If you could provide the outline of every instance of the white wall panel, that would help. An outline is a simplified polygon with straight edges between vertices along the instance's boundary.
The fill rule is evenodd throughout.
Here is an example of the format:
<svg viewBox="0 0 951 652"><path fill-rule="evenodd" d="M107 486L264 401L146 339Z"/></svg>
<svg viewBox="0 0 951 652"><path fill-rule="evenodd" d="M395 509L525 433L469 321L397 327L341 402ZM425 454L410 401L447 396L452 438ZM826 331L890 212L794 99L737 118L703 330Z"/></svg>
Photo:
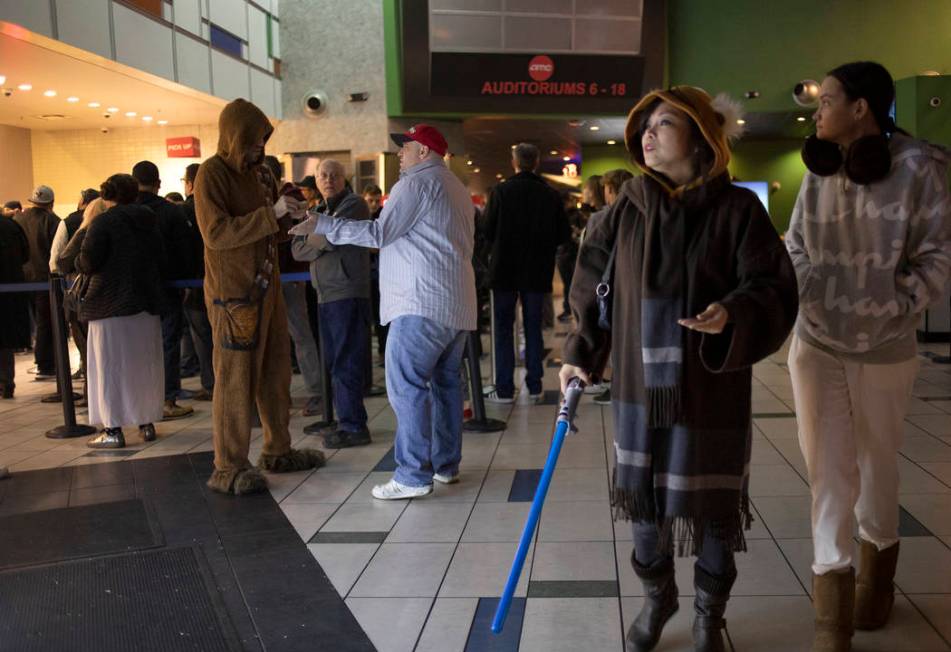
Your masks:
<svg viewBox="0 0 951 652"><path fill-rule="evenodd" d="M172 50L172 32L170 28L160 24L155 21L117 3L113 3L113 12L116 46L116 60L123 63L174 81L174 68Z"/></svg>
<svg viewBox="0 0 951 652"><path fill-rule="evenodd" d="M271 14L276 17L280 15L279 12L279 0L271 0Z"/></svg>
<svg viewBox="0 0 951 652"><path fill-rule="evenodd" d="M229 56L216 51L212 49L211 53L212 67L212 86L213 94L219 97L230 101L239 97L249 99L250 95L248 67L247 65Z"/></svg>
<svg viewBox="0 0 951 652"><path fill-rule="evenodd" d="M271 33L272 39L272 49L271 56L279 59L281 58L280 39L280 22L275 20L276 21L272 21Z"/></svg>
<svg viewBox="0 0 951 652"><path fill-rule="evenodd" d="M248 27L249 57L249 61L264 68L268 68L267 29L267 15L255 7L248 5L248 16L249 20Z"/></svg>
<svg viewBox="0 0 951 652"><path fill-rule="evenodd" d="M250 72L251 74L251 101L256 105L267 115L271 117L276 117L276 112L273 77L252 68Z"/></svg>
<svg viewBox="0 0 951 652"><path fill-rule="evenodd" d="M241 39L247 40L248 36L247 21L247 5L245 0L210 0L210 21Z"/></svg>
<svg viewBox="0 0 951 652"><path fill-rule="evenodd" d="M178 83L211 94L210 48L206 45L180 34L175 37L177 61Z"/></svg>
<svg viewBox="0 0 951 652"><path fill-rule="evenodd" d="M201 8L202 0L175 0L174 7L174 21L177 26L190 32L196 35L201 35Z"/></svg>
<svg viewBox="0 0 951 652"><path fill-rule="evenodd" d="M56 11L59 40L107 58L112 58L109 19L109 0L56 0Z"/></svg>
<svg viewBox="0 0 951 652"><path fill-rule="evenodd" d="M0 20L15 23L31 31L48 36L53 37L51 7L49 1L39 0L0 0Z"/></svg>

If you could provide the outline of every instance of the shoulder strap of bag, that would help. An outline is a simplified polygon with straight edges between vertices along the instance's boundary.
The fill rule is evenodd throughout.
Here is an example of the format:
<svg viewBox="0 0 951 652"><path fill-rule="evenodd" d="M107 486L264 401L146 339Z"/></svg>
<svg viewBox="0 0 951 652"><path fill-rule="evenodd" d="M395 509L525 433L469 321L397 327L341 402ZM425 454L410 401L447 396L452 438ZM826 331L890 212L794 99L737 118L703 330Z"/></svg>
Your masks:
<svg viewBox="0 0 951 652"><path fill-rule="evenodd" d="M600 281L596 289L596 294L602 297L606 297L610 294L614 271L614 263L618 246L620 222L620 217L619 217L613 240L612 248L610 252L608 260Z"/></svg>

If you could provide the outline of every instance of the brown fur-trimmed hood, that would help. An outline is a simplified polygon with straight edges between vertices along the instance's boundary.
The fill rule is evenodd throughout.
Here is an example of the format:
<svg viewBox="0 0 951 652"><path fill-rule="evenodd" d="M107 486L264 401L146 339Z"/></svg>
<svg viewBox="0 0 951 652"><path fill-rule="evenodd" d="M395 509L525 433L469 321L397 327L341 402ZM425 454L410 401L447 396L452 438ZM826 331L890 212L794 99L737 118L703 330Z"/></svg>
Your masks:
<svg viewBox="0 0 951 652"><path fill-rule="evenodd" d="M267 117L257 106L246 100L239 98L229 103L222 111L219 117L219 137L217 153L234 171L243 172L261 161L245 161L248 149L263 138L266 143L274 129Z"/></svg>

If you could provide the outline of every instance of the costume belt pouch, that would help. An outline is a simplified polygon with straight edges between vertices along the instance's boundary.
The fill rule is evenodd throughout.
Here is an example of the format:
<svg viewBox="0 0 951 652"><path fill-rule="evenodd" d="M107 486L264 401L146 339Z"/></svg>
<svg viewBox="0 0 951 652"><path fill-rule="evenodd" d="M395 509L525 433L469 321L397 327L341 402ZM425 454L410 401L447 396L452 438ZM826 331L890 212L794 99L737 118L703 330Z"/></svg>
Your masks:
<svg viewBox="0 0 951 652"><path fill-rule="evenodd" d="M252 287L247 296L227 299L215 299L212 303L223 311L224 319L224 338L221 344L226 350L249 351L257 348L259 336L263 300L269 285L273 264L270 260L273 244L268 247L268 256L254 280Z"/></svg>

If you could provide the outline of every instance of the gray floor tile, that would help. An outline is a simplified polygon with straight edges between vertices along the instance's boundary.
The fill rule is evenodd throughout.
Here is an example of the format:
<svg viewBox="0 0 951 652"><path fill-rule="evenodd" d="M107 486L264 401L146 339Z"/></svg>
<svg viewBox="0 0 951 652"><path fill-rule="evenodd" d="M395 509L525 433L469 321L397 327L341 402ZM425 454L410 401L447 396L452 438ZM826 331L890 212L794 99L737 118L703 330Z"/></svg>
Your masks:
<svg viewBox="0 0 951 652"><path fill-rule="evenodd" d="M379 544L308 544L308 548L322 568L339 594L345 597L368 564L378 548Z"/></svg>
<svg viewBox="0 0 951 652"><path fill-rule="evenodd" d="M761 496L786 496L809 495L809 487L797 473L787 464L781 465L755 465L750 467L750 495L754 498Z"/></svg>
<svg viewBox="0 0 951 652"><path fill-rule="evenodd" d="M901 539L901 549L895 579L896 585L905 593L938 593L951 594L951 549L934 537L916 537Z"/></svg>
<svg viewBox="0 0 951 652"><path fill-rule="evenodd" d="M951 489L951 462L924 462L920 464L920 467L936 478L947 488Z"/></svg>
<svg viewBox="0 0 951 652"><path fill-rule="evenodd" d="M901 448L901 453L912 461L919 462L951 462L951 447L940 440L932 436L917 436L913 437L906 437ZM951 422L951 416L943 414L943 418Z"/></svg>
<svg viewBox="0 0 951 652"><path fill-rule="evenodd" d="M420 500L410 503L392 529L387 539L387 543L428 542L458 542L472 510L472 505L467 503L439 502Z"/></svg>
<svg viewBox="0 0 951 652"><path fill-rule="evenodd" d="M941 481L940 477L936 477L925 467L935 464L945 464L951 470L951 462L913 462L902 456L898 457L900 483L899 494L917 494L936 493L951 494L951 486Z"/></svg>
<svg viewBox="0 0 951 652"><path fill-rule="evenodd" d="M554 598L538 599L528 598L522 633L520 650L544 650L548 652L575 652L584 649L608 652L615 650L619 652L623 649L621 631L618 616L619 603L617 598Z"/></svg>
<svg viewBox="0 0 951 652"><path fill-rule="evenodd" d="M738 576L731 593L736 596L804 595L805 593L793 570L789 567L775 542L767 540L748 541L748 552L736 554L736 562Z"/></svg>
<svg viewBox="0 0 951 652"><path fill-rule="evenodd" d="M340 450L328 460L325 466L320 470L324 473L361 473L365 475L374 469L374 468L391 447L391 442L375 442L368 446L357 447Z"/></svg>
<svg viewBox="0 0 951 652"><path fill-rule="evenodd" d="M564 541L611 541L615 538L612 525L610 505L605 501L580 502L576 501L546 501L540 520L539 541L549 542Z"/></svg>
<svg viewBox="0 0 951 652"><path fill-rule="evenodd" d="M463 543L459 544L438 597L499 597L503 591L516 551L516 544L512 542L498 543ZM526 595L527 583L534 550L529 550L515 595L522 598Z"/></svg>
<svg viewBox="0 0 951 652"><path fill-rule="evenodd" d="M337 511L322 527L320 531L340 531L357 532L361 531L374 532L388 532L396 522L408 503L404 501L377 501L373 503L364 504L342 505Z"/></svg>
<svg viewBox="0 0 951 652"><path fill-rule="evenodd" d="M301 503L293 504L284 502L280 506L283 512L302 539L307 542L330 517L336 509L337 505L320 503Z"/></svg>
<svg viewBox="0 0 951 652"><path fill-rule="evenodd" d="M807 538L812 536L811 527L811 496L761 496L753 499L755 507L766 527L775 539Z"/></svg>
<svg viewBox="0 0 951 652"><path fill-rule="evenodd" d="M751 464L780 465L787 463L784 458L766 438L758 440L754 440L751 453Z"/></svg>
<svg viewBox="0 0 951 652"><path fill-rule="evenodd" d="M396 544L386 543L381 546L349 594L354 597L435 597L455 548L455 544L437 543L416 543Z"/></svg>
<svg viewBox="0 0 951 652"><path fill-rule="evenodd" d="M918 607L932 626L943 636L946 641L951 641L951 595L926 595L913 594L904 596Z"/></svg>
<svg viewBox="0 0 951 652"><path fill-rule="evenodd" d="M853 637L853 649L872 652L897 652L926 650L935 652L951 650L950 646L943 640L931 625L905 596L897 595L887 626L877 631L856 631Z"/></svg>
<svg viewBox="0 0 951 652"><path fill-rule="evenodd" d="M501 542L506 541L517 542L521 536L530 507L530 503L476 503L463 533L462 540L469 542Z"/></svg>
<svg viewBox="0 0 951 652"><path fill-rule="evenodd" d="M613 542L590 542L538 542L536 546L535 557L531 572L531 581L617 581L617 569Z"/></svg>
<svg viewBox="0 0 951 652"><path fill-rule="evenodd" d="M735 650L741 651L800 652L810 649L813 636L814 609L808 596L801 596L785 596L731 597L725 614L729 635Z"/></svg>
<svg viewBox="0 0 951 652"><path fill-rule="evenodd" d="M268 484L268 488L275 501L280 502L301 485L308 477L314 473L313 469L291 473L265 473Z"/></svg>
<svg viewBox="0 0 951 652"><path fill-rule="evenodd" d="M912 415L907 418L907 421L930 434L940 436L951 435L951 418L947 415Z"/></svg>
<svg viewBox="0 0 951 652"><path fill-rule="evenodd" d="M515 469L498 469L490 468L483 483L481 491L478 496L478 503L489 502L507 502L515 474Z"/></svg>
<svg viewBox="0 0 951 652"><path fill-rule="evenodd" d="M380 652L411 652L419 636L433 600L429 598L348 598L346 603L376 648Z"/></svg>
<svg viewBox="0 0 951 652"><path fill-rule="evenodd" d="M438 598L435 602L423 629L421 637L415 652L464 652L470 629L478 602L478 598Z"/></svg>
<svg viewBox="0 0 951 652"><path fill-rule="evenodd" d="M772 441L780 439L789 439L798 440L797 423L795 419L785 418L775 418L773 419L754 419L754 424L768 439Z"/></svg>
<svg viewBox="0 0 951 652"><path fill-rule="evenodd" d="M603 501L607 503L609 496L608 492L609 476L607 469L581 468L564 468L558 467L555 471L545 502Z"/></svg>
<svg viewBox="0 0 951 652"><path fill-rule="evenodd" d="M951 535L951 494L921 494L919 495L902 495L899 500L902 506L935 535Z"/></svg>
<svg viewBox="0 0 951 652"><path fill-rule="evenodd" d="M325 473L322 469L317 471L304 481L299 487L286 497L282 503L333 503L338 504L343 503L360 484L365 477L366 473Z"/></svg>

